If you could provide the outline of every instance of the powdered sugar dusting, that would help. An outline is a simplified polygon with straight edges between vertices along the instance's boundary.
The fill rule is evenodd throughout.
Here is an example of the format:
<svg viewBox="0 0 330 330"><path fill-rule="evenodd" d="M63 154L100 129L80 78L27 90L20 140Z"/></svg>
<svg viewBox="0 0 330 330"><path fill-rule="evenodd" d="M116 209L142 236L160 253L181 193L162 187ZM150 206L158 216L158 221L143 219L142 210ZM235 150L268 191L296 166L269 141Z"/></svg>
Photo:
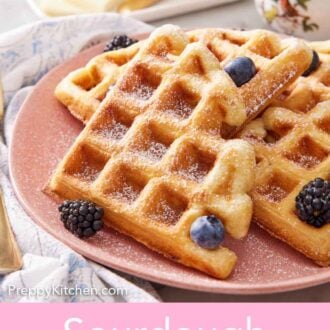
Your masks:
<svg viewBox="0 0 330 330"><path fill-rule="evenodd" d="M140 189L139 189L136 187L134 187L126 182L124 182L121 187L120 190L117 190L111 193L112 197L126 202L130 204L134 202L138 197L140 193Z"/></svg>
<svg viewBox="0 0 330 330"><path fill-rule="evenodd" d="M320 164L321 160L317 157L313 155L300 154L298 153L296 154L290 154L286 157L290 160L303 167L308 168L312 168Z"/></svg>
<svg viewBox="0 0 330 330"><path fill-rule="evenodd" d="M285 154L286 158L294 162L300 166L307 168L312 168L320 164L330 153L320 145L313 140L310 136L304 136L298 143L296 147L289 152Z"/></svg>
<svg viewBox="0 0 330 330"><path fill-rule="evenodd" d="M105 126L99 128L96 132L99 135L104 139L107 140L121 140L124 136L128 130L130 128L125 125L119 122L115 122L111 127Z"/></svg>
<svg viewBox="0 0 330 330"><path fill-rule="evenodd" d="M264 283L272 283L284 279L295 279L302 278L303 274L317 272L317 267L312 267L312 262L307 260L305 257L278 240L272 237L265 231L254 225L251 229L250 234L243 241L239 249L239 262L233 277L236 279L244 279L244 283L250 283L253 285L258 285L261 281ZM228 244L230 248L232 244L231 240Z"/></svg>
<svg viewBox="0 0 330 330"><path fill-rule="evenodd" d="M291 68L286 77L279 77L282 79L273 79L267 82L265 81L263 86L259 86L259 91L258 95L254 95L254 102L250 104L247 110L248 116L252 116L256 114L259 110L277 94L296 74L297 70L296 66L292 63ZM279 84L278 81L283 81ZM265 92L268 91L268 94Z"/></svg>
<svg viewBox="0 0 330 330"><path fill-rule="evenodd" d="M257 189L258 193L264 196L270 201L273 202L279 202L287 196L288 192L286 191L281 187L280 186L267 184L267 185L261 187Z"/></svg>
<svg viewBox="0 0 330 330"><path fill-rule="evenodd" d="M178 172L181 176L187 179L193 180L197 182L202 182L204 178L208 173L209 169L209 165L208 167L207 164L198 162L190 165L189 167L181 169Z"/></svg>
<svg viewBox="0 0 330 330"><path fill-rule="evenodd" d="M138 150L138 153L143 157L156 162L156 161L160 161L167 151L168 147L165 145L159 142L153 141L152 140L148 146L148 149L144 150Z"/></svg>
<svg viewBox="0 0 330 330"><path fill-rule="evenodd" d="M181 98L177 98L174 103L173 107L169 108L171 109L166 109L166 113L178 119L187 119L192 113L194 108L185 100Z"/></svg>
<svg viewBox="0 0 330 330"><path fill-rule="evenodd" d="M330 134L330 114L328 117L321 119L323 120L318 121L317 125L320 129L329 134Z"/></svg>
<svg viewBox="0 0 330 330"><path fill-rule="evenodd" d="M137 84L132 91L131 94L132 94L137 98L146 101L151 98L155 90L155 88L149 85L141 84Z"/></svg>
<svg viewBox="0 0 330 330"><path fill-rule="evenodd" d="M183 212L182 210L169 204L167 200L162 200L157 203L157 204L155 209L153 213L150 214L150 218L153 220L163 223L169 226L170 225L174 225L177 223L181 216Z"/></svg>
<svg viewBox="0 0 330 330"><path fill-rule="evenodd" d="M97 168L90 166L90 164L86 162L83 162L80 171L73 174L73 176L80 179L84 181L91 182L95 181L100 172Z"/></svg>

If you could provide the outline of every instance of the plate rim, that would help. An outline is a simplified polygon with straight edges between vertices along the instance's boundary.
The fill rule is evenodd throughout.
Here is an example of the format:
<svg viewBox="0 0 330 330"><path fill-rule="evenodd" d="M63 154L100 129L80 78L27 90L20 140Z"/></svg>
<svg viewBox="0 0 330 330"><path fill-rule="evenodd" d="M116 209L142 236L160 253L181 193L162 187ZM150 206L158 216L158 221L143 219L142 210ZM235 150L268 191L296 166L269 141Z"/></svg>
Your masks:
<svg viewBox="0 0 330 330"><path fill-rule="evenodd" d="M188 14L200 10L231 4L242 0L204 0L203 4L198 0L194 0L194 8L188 8L185 10L173 10L173 3L168 4L166 3L157 4L136 10L123 13L121 15L141 20L145 22L151 22L156 20L160 20L172 17L178 15ZM42 11L38 0L26 0L27 3L32 11L38 18L49 19L55 19L62 16L53 16L49 15ZM96 14L117 13L112 11L108 12L93 13Z"/></svg>
<svg viewBox="0 0 330 330"><path fill-rule="evenodd" d="M23 208L35 223L58 240L69 247L76 252L91 260L111 268L154 282L169 286L183 289L203 292L242 295L261 295L275 293L288 292L323 284L330 282L330 267L328 272L322 272L305 276L300 278L295 278L260 284L256 283L230 283L230 285L212 287L203 284L199 285L189 283L188 285L184 282L174 279L168 279L151 274L146 270L145 272L127 267L119 262L109 260L99 259L94 253L89 253L88 249L84 251L78 247L75 241L71 241L61 237L52 227L47 227L43 221L41 221L31 205L25 199L22 195L18 186L18 183L15 178L15 172L14 149L15 142L19 137L19 123L24 120L24 116L28 109L27 105L34 94L36 87L40 87L47 78L71 60L85 52L92 51L90 50L101 46L103 43L89 48L66 60L52 69L36 84L34 89L24 101L15 119L13 127L12 135L10 140L8 157L9 171L10 179L15 193L19 201ZM226 284L226 281L219 280L219 283Z"/></svg>

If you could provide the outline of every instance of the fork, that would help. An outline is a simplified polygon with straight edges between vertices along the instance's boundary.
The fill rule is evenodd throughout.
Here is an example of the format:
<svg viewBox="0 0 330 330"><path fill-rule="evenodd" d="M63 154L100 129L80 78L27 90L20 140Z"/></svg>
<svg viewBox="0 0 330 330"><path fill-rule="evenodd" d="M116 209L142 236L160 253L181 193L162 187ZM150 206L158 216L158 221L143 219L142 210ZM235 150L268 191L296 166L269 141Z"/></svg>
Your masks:
<svg viewBox="0 0 330 330"><path fill-rule="evenodd" d="M0 186L0 274L6 274L16 270L20 269L22 265L22 261L20 252L18 247L13 233L11 229L4 201L3 193ZM3 118L4 112L4 106L2 88L1 79L0 82L0 124Z"/></svg>

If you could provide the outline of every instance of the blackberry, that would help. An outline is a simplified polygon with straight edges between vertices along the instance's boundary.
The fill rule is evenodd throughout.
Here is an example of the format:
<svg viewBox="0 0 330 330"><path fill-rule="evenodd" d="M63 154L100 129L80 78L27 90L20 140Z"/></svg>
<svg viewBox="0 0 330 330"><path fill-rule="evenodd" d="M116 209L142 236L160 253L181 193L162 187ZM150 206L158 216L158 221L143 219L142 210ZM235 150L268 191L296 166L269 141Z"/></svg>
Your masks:
<svg viewBox="0 0 330 330"><path fill-rule="evenodd" d="M91 202L82 200L67 200L60 205L58 209L61 215L60 219L64 223L65 228L75 235L81 238L86 238L94 235L98 231L102 229L103 225L103 219L104 212L103 208L99 207L95 204Z"/></svg>
<svg viewBox="0 0 330 330"><path fill-rule="evenodd" d="M325 180L321 178L316 178L303 187L303 188L296 198L296 207L297 213L300 219L305 222L315 227L319 228L328 223L330 223L330 181Z"/></svg>
<svg viewBox="0 0 330 330"><path fill-rule="evenodd" d="M105 52L126 48L137 42L137 40L129 38L127 35L117 35L119 36L115 36L112 40L107 43L104 49L104 53Z"/></svg>
<svg viewBox="0 0 330 330"><path fill-rule="evenodd" d="M312 61L309 67L302 75L302 76L306 77L310 75L313 72L317 70L320 65L320 61L319 56L317 52L313 50L313 54Z"/></svg>

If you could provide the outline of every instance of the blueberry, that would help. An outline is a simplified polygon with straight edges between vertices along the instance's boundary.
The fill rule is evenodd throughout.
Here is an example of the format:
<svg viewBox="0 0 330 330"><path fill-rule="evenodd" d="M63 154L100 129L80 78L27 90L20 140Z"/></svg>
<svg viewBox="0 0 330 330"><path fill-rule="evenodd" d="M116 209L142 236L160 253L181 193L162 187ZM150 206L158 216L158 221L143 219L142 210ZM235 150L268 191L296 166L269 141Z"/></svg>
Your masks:
<svg viewBox="0 0 330 330"><path fill-rule="evenodd" d="M190 237L195 243L203 248L208 249L214 249L218 247L223 242L225 234L225 230L222 222L213 215L203 216L196 219L193 223L190 230Z"/></svg>
<svg viewBox="0 0 330 330"><path fill-rule="evenodd" d="M319 65L320 65L320 61L318 53L315 51L313 51L313 54L312 61L309 67L302 75L302 76L306 77L310 75L313 72L318 69Z"/></svg>
<svg viewBox="0 0 330 330"><path fill-rule="evenodd" d="M254 63L250 58L246 57L237 57L237 58L228 63L224 68L225 72L230 76L236 85L238 87L239 87L251 80L255 75L257 72L257 70Z"/></svg>

